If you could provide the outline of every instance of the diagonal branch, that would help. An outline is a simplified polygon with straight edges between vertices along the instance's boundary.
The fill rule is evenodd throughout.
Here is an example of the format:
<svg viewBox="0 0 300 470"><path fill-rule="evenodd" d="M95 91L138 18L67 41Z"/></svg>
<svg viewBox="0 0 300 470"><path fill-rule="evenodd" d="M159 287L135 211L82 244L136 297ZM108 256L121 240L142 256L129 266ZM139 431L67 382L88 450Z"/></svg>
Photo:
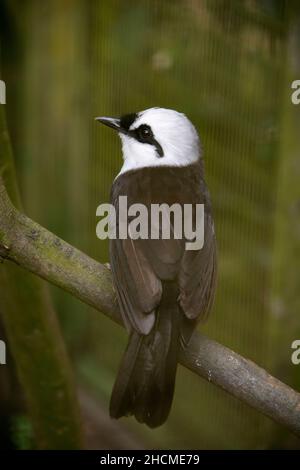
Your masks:
<svg viewBox="0 0 300 470"><path fill-rule="evenodd" d="M84 302L110 317L114 321L122 324L115 295L112 284L110 270L51 233L18 211L12 206L4 186L0 178L0 258L10 260L16 263L27 270L60 287ZM285 426L300 437L300 394L278 380L251 361L246 359L217 342L197 333L193 337L187 349L180 352L180 363L198 375L213 383L272 419Z"/></svg>

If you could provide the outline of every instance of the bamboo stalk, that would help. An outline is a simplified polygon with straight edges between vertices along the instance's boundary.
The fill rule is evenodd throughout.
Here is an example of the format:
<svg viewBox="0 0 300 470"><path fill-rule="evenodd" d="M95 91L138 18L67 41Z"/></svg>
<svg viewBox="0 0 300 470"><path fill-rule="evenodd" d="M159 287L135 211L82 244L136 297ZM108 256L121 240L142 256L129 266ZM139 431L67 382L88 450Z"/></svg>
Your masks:
<svg viewBox="0 0 300 470"><path fill-rule="evenodd" d="M43 449L78 449L82 447L81 426L75 388L72 376L70 364L46 284L36 277L12 264L0 265L0 308L11 349L17 368L19 379L24 390L35 433L37 447ZM0 106L0 175L2 175L2 184L8 191L12 200L16 206L21 207L20 198L16 181L13 157L6 125L3 106ZM6 234L0 233L0 244L5 248L9 242Z"/></svg>

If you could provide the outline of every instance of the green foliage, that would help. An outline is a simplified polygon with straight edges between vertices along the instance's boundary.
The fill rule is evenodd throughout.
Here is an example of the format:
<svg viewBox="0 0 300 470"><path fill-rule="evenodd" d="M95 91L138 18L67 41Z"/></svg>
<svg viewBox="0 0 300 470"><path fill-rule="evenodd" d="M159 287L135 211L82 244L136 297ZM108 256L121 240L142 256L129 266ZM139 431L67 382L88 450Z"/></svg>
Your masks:
<svg viewBox="0 0 300 470"><path fill-rule="evenodd" d="M19 415L12 418L11 426L11 430L12 440L16 448L20 450L25 450L32 449L34 440L33 437L33 431L31 422L27 415Z"/></svg>

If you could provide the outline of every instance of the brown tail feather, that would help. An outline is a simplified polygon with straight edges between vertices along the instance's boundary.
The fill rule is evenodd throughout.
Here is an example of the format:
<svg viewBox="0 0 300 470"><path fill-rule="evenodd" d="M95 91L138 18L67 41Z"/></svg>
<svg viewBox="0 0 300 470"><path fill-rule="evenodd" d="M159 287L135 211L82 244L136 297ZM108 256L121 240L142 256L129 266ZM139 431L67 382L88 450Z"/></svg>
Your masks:
<svg viewBox="0 0 300 470"><path fill-rule="evenodd" d="M146 336L133 331L130 336L127 347L123 356L116 381L113 388L110 404L110 414L114 419L123 416L134 415L139 422L144 423L153 428L163 424L166 420L169 414L173 398L178 357L179 339L182 314L176 301L177 293L172 283L165 283L161 302L154 327L150 334Z"/></svg>

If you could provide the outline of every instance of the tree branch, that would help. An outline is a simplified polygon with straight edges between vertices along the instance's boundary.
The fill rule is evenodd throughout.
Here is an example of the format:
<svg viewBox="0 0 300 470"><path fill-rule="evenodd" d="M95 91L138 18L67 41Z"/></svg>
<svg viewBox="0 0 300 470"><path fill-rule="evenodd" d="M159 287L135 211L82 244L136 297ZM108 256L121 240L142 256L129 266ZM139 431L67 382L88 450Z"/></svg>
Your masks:
<svg viewBox="0 0 300 470"><path fill-rule="evenodd" d="M106 266L100 264L42 227L19 212L12 206L4 186L0 180L0 256L4 259L11 260L24 268L69 292L79 299L103 313L118 323L122 323L115 294L113 290L110 271ZM213 383L290 430L300 437L300 394L270 375L265 370L231 350L199 333L195 333L187 349L180 352L180 363L198 375Z"/></svg>

